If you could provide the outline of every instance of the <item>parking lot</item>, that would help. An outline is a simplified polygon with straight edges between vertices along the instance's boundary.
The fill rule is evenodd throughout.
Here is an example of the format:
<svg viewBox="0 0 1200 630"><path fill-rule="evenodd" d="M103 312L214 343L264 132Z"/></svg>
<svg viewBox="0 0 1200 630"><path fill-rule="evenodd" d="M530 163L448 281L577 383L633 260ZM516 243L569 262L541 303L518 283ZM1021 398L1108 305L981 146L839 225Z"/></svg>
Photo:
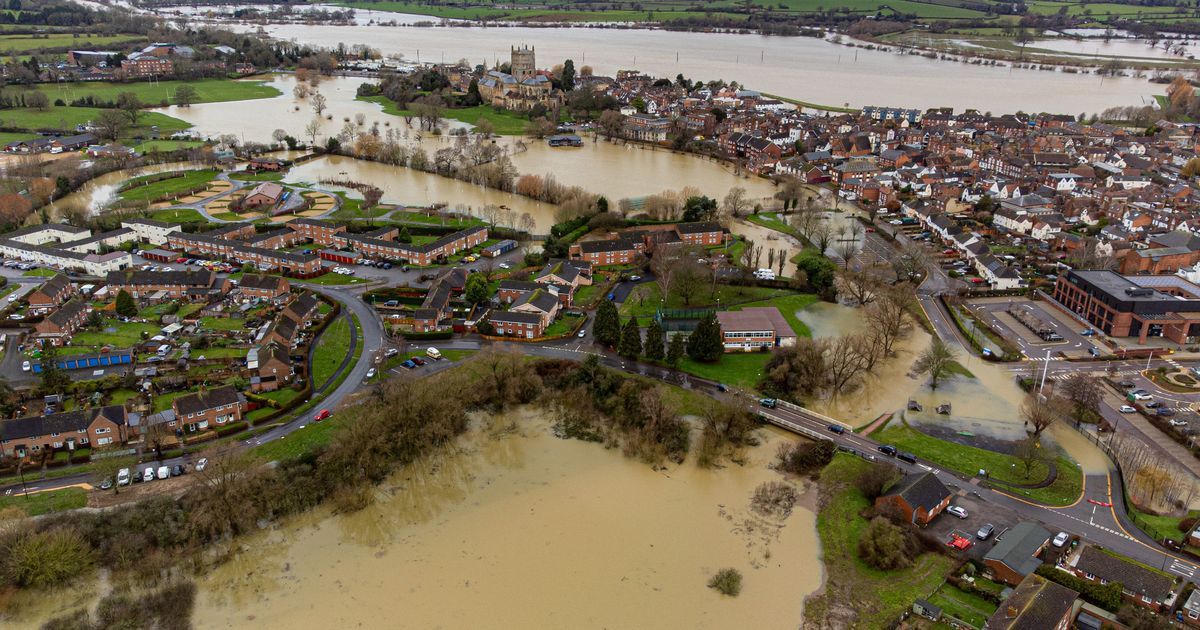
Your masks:
<svg viewBox="0 0 1200 630"><path fill-rule="evenodd" d="M1028 358L1040 358L1045 356L1046 351L1081 357L1104 354L1108 352L1096 334L1085 334L1091 329L1078 322L1072 321L1056 309L1042 302L1020 297L1005 297L1001 298L984 298L968 302L967 307L985 324L1000 336L1015 343Z"/></svg>
<svg viewBox="0 0 1200 630"><path fill-rule="evenodd" d="M1016 513L994 505L987 504L971 495L974 486L965 483L959 488L950 488L955 493L950 505L959 507L966 511L967 517L961 518L948 511L944 511L932 521L926 530L926 534L944 543L953 554L960 553L971 559L980 560L995 545L997 538L1021 520ZM949 545L957 537L970 541L970 546L960 551L955 551L955 547ZM993 526L993 533L985 540L980 540L977 536L979 530L989 524Z"/></svg>

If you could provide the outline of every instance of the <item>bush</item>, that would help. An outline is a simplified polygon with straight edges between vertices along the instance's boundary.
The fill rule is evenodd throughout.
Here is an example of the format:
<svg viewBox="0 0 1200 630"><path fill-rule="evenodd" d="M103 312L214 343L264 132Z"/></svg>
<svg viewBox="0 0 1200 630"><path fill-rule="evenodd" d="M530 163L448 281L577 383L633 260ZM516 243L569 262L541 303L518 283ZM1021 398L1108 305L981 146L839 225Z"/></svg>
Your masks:
<svg viewBox="0 0 1200 630"><path fill-rule="evenodd" d="M883 570L890 570L906 568L912 565L915 548L910 533L881 516L876 516L871 522L859 541L859 555L868 565Z"/></svg>
<svg viewBox="0 0 1200 630"><path fill-rule="evenodd" d="M783 472L799 475L807 474L821 469L831 462L836 452L836 446L831 440L821 440L814 442L796 443L792 444L784 443L780 445L777 454L778 461L777 466Z"/></svg>
<svg viewBox="0 0 1200 630"><path fill-rule="evenodd" d="M90 571L94 558L92 551L82 536L72 529L59 528L38 532L26 531L13 534L0 545L0 561L5 582L22 587L45 588L63 584Z"/></svg>
<svg viewBox="0 0 1200 630"><path fill-rule="evenodd" d="M216 428L216 432L219 437L223 437L237 433L246 430L248 426L247 422L241 421Z"/></svg>
<svg viewBox="0 0 1200 630"><path fill-rule="evenodd" d="M717 572L708 582L708 587L716 590L727 596L735 597L740 593L742 584L742 576L740 572L732 568L725 568Z"/></svg>
<svg viewBox="0 0 1200 630"><path fill-rule="evenodd" d="M899 470L890 464L883 462L875 462L859 474L854 483L864 497L872 501L883 494L900 476Z"/></svg>

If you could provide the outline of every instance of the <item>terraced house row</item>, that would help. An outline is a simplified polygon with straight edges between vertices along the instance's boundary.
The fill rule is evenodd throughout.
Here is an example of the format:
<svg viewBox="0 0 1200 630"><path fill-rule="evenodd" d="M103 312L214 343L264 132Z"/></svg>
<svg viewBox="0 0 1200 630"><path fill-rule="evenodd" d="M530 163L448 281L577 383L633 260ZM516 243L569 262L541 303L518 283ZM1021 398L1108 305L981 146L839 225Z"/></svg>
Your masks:
<svg viewBox="0 0 1200 630"><path fill-rule="evenodd" d="M18 229L4 235L0 240L0 254L6 257L36 264L75 270L94 275L102 275L110 271L123 269L133 265L132 256L126 251L105 251L137 240L138 234L132 230L124 228L95 235L89 229L57 224L45 224Z"/></svg>

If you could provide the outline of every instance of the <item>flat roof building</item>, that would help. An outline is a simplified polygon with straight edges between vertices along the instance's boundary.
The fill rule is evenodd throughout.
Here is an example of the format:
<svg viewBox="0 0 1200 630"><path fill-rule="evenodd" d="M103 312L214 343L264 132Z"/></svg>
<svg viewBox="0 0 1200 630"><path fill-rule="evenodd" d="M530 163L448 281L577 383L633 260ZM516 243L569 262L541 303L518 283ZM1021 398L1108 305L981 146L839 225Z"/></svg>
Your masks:
<svg viewBox="0 0 1200 630"><path fill-rule="evenodd" d="M1062 305L1080 315L1097 329L1112 337L1137 337L1140 344L1150 337L1164 337L1181 344L1188 343L1188 338L1200 336L1200 288L1178 276L1124 276L1110 270L1072 270L1059 277L1054 290L1054 298Z"/></svg>

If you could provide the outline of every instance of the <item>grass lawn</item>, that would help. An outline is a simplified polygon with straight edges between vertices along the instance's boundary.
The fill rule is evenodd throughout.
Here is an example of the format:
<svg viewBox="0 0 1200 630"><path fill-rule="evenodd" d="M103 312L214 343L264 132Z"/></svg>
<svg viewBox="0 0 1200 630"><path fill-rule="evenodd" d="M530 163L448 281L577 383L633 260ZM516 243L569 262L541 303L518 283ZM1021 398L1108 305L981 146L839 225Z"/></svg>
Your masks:
<svg viewBox="0 0 1200 630"><path fill-rule="evenodd" d="M110 404L116 405L117 404L123 404L129 400L136 397L139 393L131 389L118 389L111 392L111 400Z"/></svg>
<svg viewBox="0 0 1200 630"><path fill-rule="evenodd" d="M169 222L194 223L202 223L207 222L206 218L196 210L189 208L180 208L178 209L166 209L155 211L149 214L148 218L160 221Z"/></svg>
<svg viewBox="0 0 1200 630"><path fill-rule="evenodd" d="M315 446L327 444L330 440L334 431L343 421L347 416L336 414L328 419L320 422L314 422L309 419L304 427L295 431L283 438L274 440L262 445L253 448L251 452L267 461L284 460L300 456Z"/></svg>
<svg viewBox="0 0 1200 630"><path fill-rule="evenodd" d="M176 399L194 393L190 391L184 390L185 391L173 392L154 396L152 408L155 413L172 408L172 402Z"/></svg>
<svg viewBox="0 0 1200 630"><path fill-rule="evenodd" d="M404 223L418 223L422 224L461 228L473 227L485 225L485 222L481 219L474 218L458 219L452 219L436 214L431 216L420 212L401 210L395 210L388 219L393 222Z"/></svg>
<svg viewBox="0 0 1200 630"><path fill-rule="evenodd" d="M347 317L341 316L329 325L321 335L313 359L311 378L314 389L320 389L333 375L349 352L350 346L350 322Z"/></svg>
<svg viewBox="0 0 1200 630"><path fill-rule="evenodd" d="M954 443L929 436L909 426L897 423L889 426L873 436L880 442L893 444L901 450L908 451L941 467L973 477L981 469L987 470L993 479L1015 483L1037 483L1048 475L1048 466L1041 461L1034 465L1029 476L1025 478L1023 465L1015 456ZM1055 454L1055 462L1058 474L1055 482L1046 488L1024 489L1001 487L1003 491L1053 505L1066 505L1075 501L1082 492L1082 475L1077 465L1071 459Z"/></svg>
<svg viewBox="0 0 1200 630"><path fill-rule="evenodd" d="M245 329L245 320L240 318L232 318L204 317L199 320L201 326L212 330L218 330L233 331Z"/></svg>
<svg viewBox="0 0 1200 630"><path fill-rule="evenodd" d="M216 170L203 169L199 170L185 171L183 176L164 179L130 189L120 193L122 198L128 200L145 201L190 190L213 180L218 175ZM135 178L129 182L136 182L142 178ZM157 177L154 175L142 176L148 178Z"/></svg>
<svg viewBox="0 0 1200 630"><path fill-rule="evenodd" d="M33 493L28 495L0 496L0 510L15 507L23 510L28 516L32 516L80 508L86 506L86 490L75 487L57 490Z"/></svg>
<svg viewBox="0 0 1200 630"><path fill-rule="evenodd" d="M743 388L751 391L756 390L766 365L771 357L771 353L753 352L751 353L726 353L717 363L704 363L685 358L679 363L679 369L691 374L731 386Z"/></svg>
<svg viewBox="0 0 1200 630"><path fill-rule="evenodd" d="M99 331L81 331L72 338L71 346L97 346L110 345L122 348L128 348L142 341L142 332L147 333L149 337L159 333L160 327L154 324L130 322L124 323L113 320L105 320L103 328Z"/></svg>
<svg viewBox="0 0 1200 630"><path fill-rule="evenodd" d="M947 582L928 600L933 604L942 608L944 612L956 618L981 628L984 623L997 609L997 605L973 593L966 592Z"/></svg>
<svg viewBox="0 0 1200 630"><path fill-rule="evenodd" d="M197 359L202 356L208 359L222 359L235 358L244 359L249 349L243 348L211 347L203 349L194 349L190 352L192 357Z"/></svg>
<svg viewBox="0 0 1200 630"><path fill-rule="evenodd" d="M37 277L52 277L58 274L58 272L54 270L46 268L38 268L23 272L22 276Z"/></svg>
<svg viewBox="0 0 1200 630"><path fill-rule="evenodd" d="M285 405L295 399L300 393L300 392L290 387L286 387L275 391L262 394L262 396L278 403L281 405Z"/></svg>
<svg viewBox="0 0 1200 630"><path fill-rule="evenodd" d="M142 153L167 152L203 147L206 143L202 141L194 140L148 140L132 148Z"/></svg>
<svg viewBox="0 0 1200 630"><path fill-rule="evenodd" d="M50 35L14 34L0 36L0 51L7 55L13 53L65 48L97 50L102 50L106 47L136 42L145 42L145 37L133 35L88 35L82 36L71 33L55 33Z"/></svg>
<svg viewBox="0 0 1200 630"><path fill-rule="evenodd" d="M73 130L76 126L98 119L103 109L87 107L51 106L44 110L24 108L4 110L0 117L6 127L29 129L51 128L65 130ZM147 135L151 126L157 126L161 135L190 128L189 124L179 119L157 112L143 112L139 118L138 126L127 129L123 137L128 138Z"/></svg>
<svg viewBox="0 0 1200 630"><path fill-rule="evenodd" d="M454 361L462 360L471 357L478 352L475 350L445 349L440 351L441 355L447 360Z"/></svg>
<svg viewBox="0 0 1200 630"><path fill-rule="evenodd" d="M238 222L242 220L240 215L236 213L231 212L213 213L209 212L213 218L228 221Z"/></svg>
<svg viewBox="0 0 1200 630"><path fill-rule="evenodd" d="M885 627L911 606L914 599L926 597L942 583L956 562L951 558L940 554L926 553L918 557L913 566L903 570L882 571L865 564L858 558L858 541L869 523L859 514L871 504L851 481L869 465L862 459L839 453L820 475L821 494L830 498L817 514L817 528L821 542L827 582L825 593L807 600L805 607L806 619L824 621L833 601L839 606L852 606L857 612L855 627L872 628Z"/></svg>
<svg viewBox="0 0 1200 630"><path fill-rule="evenodd" d="M787 294L762 301L740 305L729 309L735 311L748 307L776 306L784 318L790 325L796 334L803 337L811 337L811 332L807 325L797 317L796 313L818 301L817 296L812 294Z"/></svg>
<svg viewBox="0 0 1200 630"><path fill-rule="evenodd" d="M1185 536L1178 526L1182 519L1176 516L1156 515L1138 510L1130 503L1128 509L1135 524L1148 534L1157 540L1168 539L1179 540ZM1196 516L1195 511L1188 516Z"/></svg>
<svg viewBox="0 0 1200 630"><path fill-rule="evenodd" d="M274 171L248 172L250 171L236 171L229 174L229 178L236 181L257 182L280 181L283 179L283 173Z"/></svg>
<svg viewBox="0 0 1200 630"><path fill-rule="evenodd" d="M719 304L725 308L734 308L736 304L760 301L785 296L794 296L798 294L784 290L759 287L725 285L717 284L715 292L711 290L711 285L706 286L692 296L689 304L673 292L664 303L657 282L646 282L638 285L621 305L619 312L625 319L634 314L640 318L653 316L660 305L670 309L713 308ZM763 304L747 304L755 307Z"/></svg>
<svg viewBox="0 0 1200 630"><path fill-rule="evenodd" d="M353 276L335 273L330 272L318 277L304 280L302 282L325 286L350 285L367 283L370 280Z"/></svg>
<svg viewBox="0 0 1200 630"><path fill-rule="evenodd" d="M480 119L486 119L492 123L495 133L499 135L523 135L529 122L527 118L512 112L502 111L498 112L491 106L480 105L473 107L453 109L444 109L443 118L454 120L473 125L477 124ZM402 109L394 102L383 96L363 97L357 99L376 103L382 105L384 113L399 116L414 116L412 112Z"/></svg>
<svg viewBox="0 0 1200 630"><path fill-rule="evenodd" d="M572 331L578 324L581 318L570 316L563 316L547 327L542 336L551 337L565 335Z"/></svg>
<svg viewBox="0 0 1200 630"><path fill-rule="evenodd" d="M38 89L46 93L52 103L58 98L69 104L72 100L89 96L106 101L115 101L120 93L133 92L141 101L149 106L158 106L164 99L172 103L177 87L187 84L195 88L197 103L236 101L269 98L280 95L280 91L262 81L221 79L199 79L190 81L164 81L154 82L142 81L121 83L107 82L86 82L47 84L40 85Z"/></svg>

